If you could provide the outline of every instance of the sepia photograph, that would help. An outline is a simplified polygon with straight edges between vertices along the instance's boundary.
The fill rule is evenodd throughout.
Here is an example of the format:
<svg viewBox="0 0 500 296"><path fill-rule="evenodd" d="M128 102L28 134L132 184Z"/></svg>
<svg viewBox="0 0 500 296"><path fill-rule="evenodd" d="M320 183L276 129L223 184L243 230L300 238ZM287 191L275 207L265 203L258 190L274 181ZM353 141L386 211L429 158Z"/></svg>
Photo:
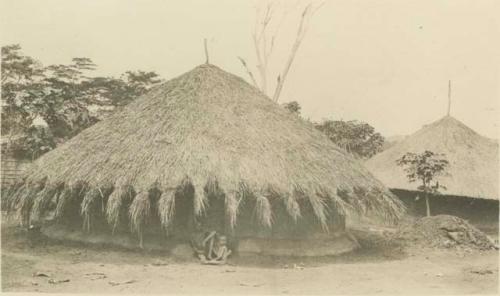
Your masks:
<svg viewBox="0 0 500 296"><path fill-rule="evenodd" d="M499 245L500 1L493 0L0 0L1 89L1 164L0 277L2 293L253 295L490 295L499 293Z"/></svg>

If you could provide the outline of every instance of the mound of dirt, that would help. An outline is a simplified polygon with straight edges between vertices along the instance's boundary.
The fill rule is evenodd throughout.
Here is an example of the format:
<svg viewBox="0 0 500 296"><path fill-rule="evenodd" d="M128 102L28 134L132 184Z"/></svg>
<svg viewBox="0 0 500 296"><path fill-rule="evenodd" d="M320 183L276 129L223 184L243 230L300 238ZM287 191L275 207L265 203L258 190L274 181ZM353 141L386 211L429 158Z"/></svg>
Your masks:
<svg viewBox="0 0 500 296"><path fill-rule="evenodd" d="M401 226L395 234L393 238L402 240L406 244L419 247L427 247L445 249L451 249L451 248L471 250L485 250L498 249L488 236L464 220L455 216L445 215L436 215L438 216L424 217L413 222Z"/></svg>

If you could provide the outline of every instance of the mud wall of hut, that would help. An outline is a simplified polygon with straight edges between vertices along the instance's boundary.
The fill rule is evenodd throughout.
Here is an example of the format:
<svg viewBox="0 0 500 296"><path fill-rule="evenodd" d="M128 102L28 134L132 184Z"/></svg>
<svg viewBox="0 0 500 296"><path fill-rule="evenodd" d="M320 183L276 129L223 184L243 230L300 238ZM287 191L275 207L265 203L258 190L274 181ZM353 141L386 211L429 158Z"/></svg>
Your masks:
<svg viewBox="0 0 500 296"><path fill-rule="evenodd" d="M439 196L430 196L429 201L430 205L431 215L445 214L457 216L468 221L477 227L487 230L491 229L494 231L498 230L499 216L499 201L497 200L472 198L460 196L441 195ZM408 191L404 190L392 189L391 191L398 196L407 208L410 215L418 217L422 217L426 215L426 207L424 198L416 199L418 193L414 191Z"/></svg>

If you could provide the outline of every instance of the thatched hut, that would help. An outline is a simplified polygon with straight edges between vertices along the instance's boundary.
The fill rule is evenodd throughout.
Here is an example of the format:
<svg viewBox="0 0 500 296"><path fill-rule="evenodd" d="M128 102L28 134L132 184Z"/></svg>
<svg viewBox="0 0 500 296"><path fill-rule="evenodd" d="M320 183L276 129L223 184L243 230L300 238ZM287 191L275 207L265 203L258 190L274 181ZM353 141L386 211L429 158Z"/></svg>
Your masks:
<svg viewBox="0 0 500 296"><path fill-rule="evenodd" d="M182 239L191 231L195 218L206 227L230 234L235 238L254 237L284 239L312 238L344 230L345 216L351 213L373 214L393 221L401 215L403 207L399 201L359 163L333 144L310 124L284 110L242 79L207 63L161 85L37 160L24 179L10 194L10 207L22 216L25 223L42 215L53 204L55 220L68 225L76 223L87 231L103 229L115 233L131 231L140 235L162 231L167 237Z"/></svg>
<svg viewBox="0 0 500 296"><path fill-rule="evenodd" d="M432 196L430 200L431 206L431 214L451 214L480 223L489 222L498 225L499 169L498 142L482 136L451 116L446 116L435 122L425 126L414 134L407 137L397 144L375 156L366 162L366 166L373 174L402 199L408 207L410 212L420 216L425 213L424 199L417 198L418 194L417 187L421 184L409 182L403 169L395 161L407 152L421 153L426 150L444 154L449 163L447 173L437 178L440 184L445 186L440 195Z"/></svg>
<svg viewBox="0 0 500 296"><path fill-rule="evenodd" d="M0 188L12 186L18 178L22 176L23 172L30 166L31 160L24 157L19 157L12 148L9 144L13 139L1 138L0 141L1 154L0 165Z"/></svg>

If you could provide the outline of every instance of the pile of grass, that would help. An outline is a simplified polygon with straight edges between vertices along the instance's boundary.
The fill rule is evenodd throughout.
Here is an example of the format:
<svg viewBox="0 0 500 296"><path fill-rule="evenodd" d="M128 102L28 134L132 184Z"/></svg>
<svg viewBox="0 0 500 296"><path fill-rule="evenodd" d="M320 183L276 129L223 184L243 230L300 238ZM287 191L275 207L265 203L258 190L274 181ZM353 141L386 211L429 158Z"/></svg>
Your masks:
<svg viewBox="0 0 500 296"><path fill-rule="evenodd" d="M412 247L423 248L434 248L480 250L491 250L497 248L488 236L464 220L458 217L447 215L437 215L433 216L420 218L411 223L402 224L394 235L394 238L399 240Z"/></svg>

